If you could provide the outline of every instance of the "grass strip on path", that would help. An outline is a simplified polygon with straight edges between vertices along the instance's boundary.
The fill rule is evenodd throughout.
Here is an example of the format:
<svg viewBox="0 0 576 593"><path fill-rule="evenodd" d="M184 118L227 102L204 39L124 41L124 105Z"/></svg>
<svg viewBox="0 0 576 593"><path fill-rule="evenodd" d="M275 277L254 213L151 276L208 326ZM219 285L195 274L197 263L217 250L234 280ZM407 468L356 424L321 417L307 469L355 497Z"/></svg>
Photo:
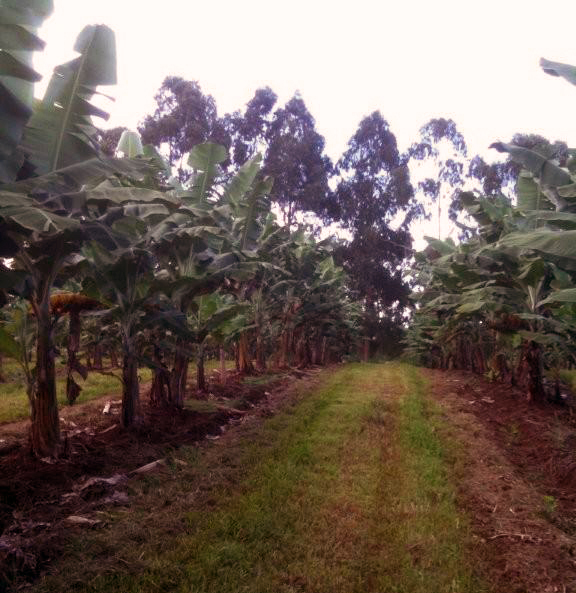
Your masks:
<svg viewBox="0 0 576 593"><path fill-rule="evenodd" d="M41 591L101 591L128 592L185 591L191 593L388 593L471 593L485 590L475 581L467 552L469 533L455 506L453 489L448 480L442 446L436 434L435 419L425 398L425 386L417 370L407 366L389 363L381 365L348 365L335 371L326 371L321 385L301 399L297 405L267 420L248 436L233 442L234 450L220 452L223 461L242 467L242 479L231 482L217 479L218 467L203 465L202 451L193 470L179 470L180 479L167 486L156 481L149 491L157 495L157 510L146 514L135 505L128 517L120 520L105 533L89 534L77 545L58 575L44 581ZM216 485L209 504L167 507L177 497L186 498L186 489L199 488L203 477ZM184 532L170 537L162 524L174 520L177 512L186 525ZM98 569L99 555L118 558L118 566ZM127 520L141 529L126 527Z"/></svg>

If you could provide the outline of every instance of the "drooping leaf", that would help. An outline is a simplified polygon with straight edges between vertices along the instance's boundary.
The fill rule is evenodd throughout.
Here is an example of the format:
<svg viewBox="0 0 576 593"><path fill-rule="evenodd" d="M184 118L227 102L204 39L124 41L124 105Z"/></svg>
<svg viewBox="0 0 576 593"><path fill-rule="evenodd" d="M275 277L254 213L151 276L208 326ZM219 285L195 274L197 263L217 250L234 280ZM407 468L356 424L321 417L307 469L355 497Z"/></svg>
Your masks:
<svg viewBox="0 0 576 593"><path fill-rule="evenodd" d="M512 233L503 238L499 243L500 246L507 247L513 247L531 250L557 257L574 259L576 256L576 230L563 231L561 232L547 229L524 233Z"/></svg>
<svg viewBox="0 0 576 593"><path fill-rule="evenodd" d="M539 188L537 183L534 180L531 174L526 171L522 171L519 176L516 184L517 204L518 208L522 211L530 210L534 211L539 210L554 210L554 205L550 202Z"/></svg>
<svg viewBox="0 0 576 593"><path fill-rule="evenodd" d="M511 144L501 142L497 142L489 146L500 152L505 152L509 154L513 160L517 162L539 179L541 186L556 187L570 184L572 180L570 174L552 161L532 150Z"/></svg>
<svg viewBox="0 0 576 593"><path fill-rule="evenodd" d="M542 300L539 304L548 304L557 302L570 303L576 303L576 288L570 288L566 289L554 291L546 298Z"/></svg>
<svg viewBox="0 0 576 593"><path fill-rule="evenodd" d="M121 159L109 158L105 159L93 158L38 177L34 177L13 183L5 185L4 189L14 192L28 193L36 193L43 192L54 194L78 191L86 186L113 176L123 176L139 181L156 169L149 159Z"/></svg>

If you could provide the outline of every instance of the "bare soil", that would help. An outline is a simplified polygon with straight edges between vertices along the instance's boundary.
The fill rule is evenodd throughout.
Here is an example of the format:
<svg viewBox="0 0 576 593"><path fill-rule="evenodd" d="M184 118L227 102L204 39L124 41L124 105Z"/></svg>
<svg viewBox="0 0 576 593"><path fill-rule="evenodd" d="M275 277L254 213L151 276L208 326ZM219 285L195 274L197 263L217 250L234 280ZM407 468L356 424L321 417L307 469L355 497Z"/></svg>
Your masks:
<svg viewBox="0 0 576 593"><path fill-rule="evenodd" d="M459 492L459 502L470 518L475 538L474 553L497 593L576 593L576 419L571 408L550 404L528 403L523 393L508 386L488 382L471 373L434 371L424 371L430 382L432 391L450 426L450 438L462 443L463 447L456 448L455 471Z"/></svg>

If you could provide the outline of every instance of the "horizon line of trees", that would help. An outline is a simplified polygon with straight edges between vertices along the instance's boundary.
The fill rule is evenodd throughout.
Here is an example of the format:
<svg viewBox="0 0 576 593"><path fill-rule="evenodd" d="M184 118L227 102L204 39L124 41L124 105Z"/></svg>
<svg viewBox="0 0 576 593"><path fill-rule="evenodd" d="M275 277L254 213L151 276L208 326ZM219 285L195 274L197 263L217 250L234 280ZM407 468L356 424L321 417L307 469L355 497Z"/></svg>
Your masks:
<svg viewBox="0 0 576 593"><path fill-rule="evenodd" d="M347 271L352 289L364 304L364 329L372 354L398 354L408 309L412 306L409 297L412 287L408 274L413 254L411 228L416 221L433 216L438 222L438 239L449 234L441 227L448 219L463 239L474 235L474 221L466 213L459 198L462 191L477 190L488 196L505 195L509 201L513 201L515 181L521 166L512 159L489 163L480 155L469 156L465 139L451 119L434 118L421 127L418 137L404 153L399 150L395 135L379 110L361 120L343 155L335 163L326 155L324 138L316 129L315 121L298 91L282 106L271 87L258 88L243 110L219 115L215 98L203 92L199 83L168 75L155 96L155 112L144 117L138 128L144 142L155 146L164 156L178 180L185 183L191 173L183 158L193 146L202 142L216 142L227 148L228 156L221 166L231 175L246 160L258 153L262 155L262 172L275 180L269 197L289 229L304 223L317 235L324 228L338 229L343 239L334 254L336 262ZM510 143L545 154L546 158L566 159L567 145L561 142L552 143L539 135L515 134ZM100 130L100 145L111 156L125 127Z"/></svg>

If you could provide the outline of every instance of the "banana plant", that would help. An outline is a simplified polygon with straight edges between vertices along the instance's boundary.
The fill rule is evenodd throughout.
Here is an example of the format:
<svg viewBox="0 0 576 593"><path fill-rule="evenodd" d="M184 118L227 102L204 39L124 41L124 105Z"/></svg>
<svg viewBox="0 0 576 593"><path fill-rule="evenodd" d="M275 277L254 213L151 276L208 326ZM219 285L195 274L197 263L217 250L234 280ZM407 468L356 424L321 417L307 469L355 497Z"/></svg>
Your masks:
<svg viewBox="0 0 576 593"><path fill-rule="evenodd" d="M257 249L262 213L270 209L266 196L271 186L271 181L256 179L261 165L260 157L252 158L227 181L222 178L219 166L227 157L226 149L210 142L193 147L187 161L194 170L189 186L178 188L174 193L182 202L182 207L166 220L154 235L157 245L156 253L163 264L167 281L163 289L180 312L193 316L199 309L195 299L202 298L223 288L234 292L239 303L243 300L246 283L266 264ZM180 377L185 376L189 350L182 338L175 360L179 361ZM174 387L178 402L182 402L184 381L175 379L179 385ZM238 339L242 350L246 351L246 334L241 332Z"/></svg>
<svg viewBox="0 0 576 593"><path fill-rule="evenodd" d="M197 390L205 393L207 386L204 365L205 349L210 340L215 336L225 333L225 328L230 326L229 322L243 313L248 308L246 304L236 302L232 296L213 293L195 298L188 315L188 326L194 334L194 340L196 348L196 370Z"/></svg>

